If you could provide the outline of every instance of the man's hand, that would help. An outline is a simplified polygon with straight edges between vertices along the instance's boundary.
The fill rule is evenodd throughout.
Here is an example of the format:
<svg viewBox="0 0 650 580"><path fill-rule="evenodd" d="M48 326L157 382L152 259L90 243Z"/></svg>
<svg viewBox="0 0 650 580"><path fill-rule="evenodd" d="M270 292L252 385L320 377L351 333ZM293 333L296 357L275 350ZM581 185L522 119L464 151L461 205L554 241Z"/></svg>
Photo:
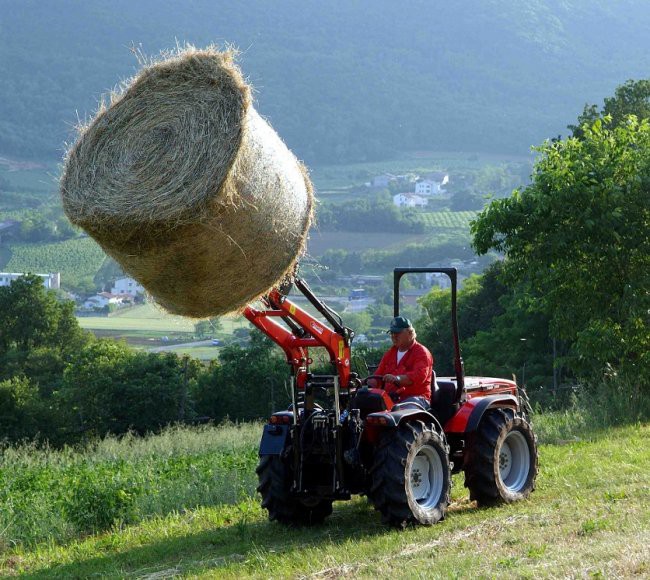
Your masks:
<svg viewBox="0 0 650 580"><path fill-rule="evenodd" d="M383 381L386 383L399 384L399 380L397 376L395 375L389 374L385 374L383 377Z"/></svg>

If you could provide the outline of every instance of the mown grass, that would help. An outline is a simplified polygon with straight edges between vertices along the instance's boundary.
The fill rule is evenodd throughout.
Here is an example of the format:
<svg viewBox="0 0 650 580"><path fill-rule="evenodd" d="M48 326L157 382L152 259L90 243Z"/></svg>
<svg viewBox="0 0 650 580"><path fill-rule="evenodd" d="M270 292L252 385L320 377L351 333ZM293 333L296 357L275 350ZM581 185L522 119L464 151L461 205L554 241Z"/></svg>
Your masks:
<svg viewBox="0 0 650 580"><path fill-rule="evenodd" d="M116 330L131 330L135 329L146 330L177 330L187 332L193 332L196 320L167 313L160 307L153 303L148 303L117 311L109 317L80 317L79 322L87 328L94 328ZM219 318L223 332L230 333L236 328L244 327L246 323L241 316L232 317L227 316Z"/></svg>
<svg viewBox="0 0 650 580"><path fill-rule="evenodd" d="M267 521L254 492L256 455L260 425L171 429L150 438L107 439L83 450L4 449L1 460L0 575L28 574L34 577L138 577L142 576L255 577L395 577L573 577L622 577L650 575L650 424L602 429L585 413L575 410L537 415L534 425L540 439L540 474L536 491L528 501L492 509L478 509L469 502L460 476L454 477L453 502L446 521L431 528L415 528L400 533L380 525L379 517L362 498L337 505L333 516L322 526L311 529L287 529Z"/></svg>

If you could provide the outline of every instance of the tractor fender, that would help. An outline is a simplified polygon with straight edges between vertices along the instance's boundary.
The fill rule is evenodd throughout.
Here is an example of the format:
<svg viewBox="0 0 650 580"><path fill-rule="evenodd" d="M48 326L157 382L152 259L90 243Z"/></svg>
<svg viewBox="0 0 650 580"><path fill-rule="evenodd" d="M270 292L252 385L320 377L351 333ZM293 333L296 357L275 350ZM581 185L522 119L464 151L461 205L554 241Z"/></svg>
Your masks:
<svg viewBox="0 0 650 580"><path fill-rule="evenodd" d="M519 402L514 395L492 395L472 398L464 402L458 411L445 425L445 433L463 434L476 431L477 428L484 414L488 409L493 408L505 407L519 410Z"/></svg>
<svg viewBox="0 0 650 580"><path fill-rule="evenodd" d="M428 411L416 404L406 403L402 409L398 405L390 411L377 412L369 414L366 419L366 424L375 425L379 424L384 427L397 427L403 422L417 419L429 424L434 424L437 428L438 432L442 432L442 427L437 419Z"/></svg>
<svg viewBox="0 0 650 580"><path fill-rule="evenodd" d="M274 455L280 455L285 448L288 438L289 438L290 426L285 424L282 425L278 424L276 425L268 424L264 426L263 434L260 443L259 452L259 456Z"/></svg>

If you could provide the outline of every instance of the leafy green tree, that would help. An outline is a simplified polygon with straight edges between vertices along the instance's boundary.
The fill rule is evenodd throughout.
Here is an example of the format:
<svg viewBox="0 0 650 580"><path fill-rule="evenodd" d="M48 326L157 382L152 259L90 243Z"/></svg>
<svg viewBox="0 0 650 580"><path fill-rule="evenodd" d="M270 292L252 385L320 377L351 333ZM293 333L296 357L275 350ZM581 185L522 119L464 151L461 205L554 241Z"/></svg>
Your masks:
<svg viewBox="0 0 650 580"><path fill-rule="evenodd" d="M548 317L526 304L526 294L509 292L501 297L499 302L503 312L493 318L487 326L480 328L463 343L466 373L472 375L507 377L516 376L519 383L534 388L546 388L553 384L553 344L548 332Z"/></svg>
<svg viewBox="0 0 650 580"><path fill-rule="evenodd" d="M597 105L585 105L583 112L578 118L577 124L567 126L572 132L572 136L581 139L585 137L585 128L591 128L597 119L605 121L609 129L614 128L627 121L629 115L634 115L640 120L650 118L650 79L637 80L629 80L617 88L613 97L605 98L602 110L598 111Z"/></svg>
<svg viewBox="0 0 650 580"><path fill-rule="evenodd" d="M40 410L37 387L25 376L16 376L0 382L0 442L4 439L15 441L32 437L36 434L38 426L37 418Z"/></svg>
<svg viewBox="0 0 650 580"><path fill-rule="evenodd" d="M605 371L619 370L638 380L647 380L650 373L650 335L648 328L650 303L650 124L630 116L626 122L610 129L599 119L590 127L585 127L582 139L571 138L541 145L531 185L522 191L516 190L510 198L494 201L481 213L472 227L475 248L482 254L494 249L507 255L504 267L506 278L511 285L526 283L534 309L549 317L552 335L571 344L569 364L578 374L601 376Z"/></svg>
<svg viewBox="0 0 650 580"><path fill-rule="evenodd" d="M79 327L74 314L74 304L70 301L58 301L55 292L46 290L41 279L34 275L27 275L14 281L8 286L0 287L0 356L4 355L11 347L23 352L42 346L55 346L63 350L73 350L84 341L84 333Z"/></svg>
<svg viewBox="0 0 650 580"><path fill-rule="evenodd" d="M482 209L485 204L485 194L470 188L457 189L452 195L451 202L451 209L454 211L472 211Z"/></svg>
<svg viewBox="0 0 650 580"><path fill-rule="evenodd" d="M371 315L365 311L355 312L345 313L343 316L345 325L353 329L357 335L365 333L370 329L372 322Z"/></svg>
<svg viewBox="0 0 650 580"><path fill-rule="evenodd" d="M504 309L501 305L501 298L505 295L507 290L498 280L501 263L495 263L481 276L473 276L465 281L463 287L458 294L458 321L460 338L463 343L479 331L489 329L493 319L503 313ZM436 360L436 373L443 375L454 374L453 355L453 345L451 329L451 294L449 290L445 290L435 287L419 301L425 313L416 323L419 340L430 348Z"/></svg>
<svg viewBox="0 0 650 580"><path fill-rule="evenodd" d="M195 334L200 338L202 338L214 336L223 329L223 324L219 318L209 318L211 319L201 320L195 324Z"/></svg>
<svg viewBox="0 0 650 580"><path fill-rule="evenodd" d="M183 359L172 353L162 354L135 352L125 344L107 340L98 340L86 346L70 361L63 374L63 383L60 394L62 405L69 417L68 423L70 435L79 434L103 436L108 433L119 434L130 430L143 434L148 431L154 431L169 423L191 419L193 415L190 394L201 371L201 365L197 360Z"/></svg>
<svg viewBox="0 0 650 580"><path fill-rule="evenodd" d="M533 308L526 298L526 292L520 289L510 289L501 282L500 277L504 265L500 262L494 262L481 276L473 276L466 280L458 294L458 325L465 370L468 375L509 377L514 374L520 382L525 381L527 386L540 387L552 384L553 368L553 345L548 331L549 327L548 318ZM435 289L421 301L426 314L417 322L419 340L428 346L434 354L436 373L441 376L454 374L450 311L451 306L450 291Z"/></svg>
<svg viewBox="0 0 650 580"><path fill-rule="evenodd" d="M317 221L321 229L376 232L374 231L390 231L423 232L426 228L420 219L417 211L409 208L401 209L394 205L391 195L386 191L382 191L371 196L367 196L343 203L329 204L323 204L318 208Z"/></svg>
<svg viewBox="0 0 650 580"><path fill-rule="evenodd" d="M289 404L290 398L285 386L290 375L289 367L280 349L271 341L259 332L253 332L250 336L250 345L247 349L237 345L227 346L221 350L219 363L212 365L207 373L199 377L194 393L197 414L220 422L227 417L233 420L247 420L265 418L273 411L284 408Z"/></svg>

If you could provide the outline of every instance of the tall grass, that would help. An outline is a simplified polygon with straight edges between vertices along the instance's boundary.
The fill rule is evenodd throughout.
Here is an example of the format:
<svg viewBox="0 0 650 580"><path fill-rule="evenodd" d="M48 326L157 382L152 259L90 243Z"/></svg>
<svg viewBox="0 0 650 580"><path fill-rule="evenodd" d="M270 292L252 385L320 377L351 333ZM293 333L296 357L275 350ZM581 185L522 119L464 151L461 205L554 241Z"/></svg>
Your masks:
<svg viewBox="0 0 650 580"><path fill-rule="evenodd" d="M533 418L536 432L541 443L562 443L573 439L589 437L612 427L646 422L650 420L650 388L638 379L615 378L592 385L584 384L578 386L565 407L561 410L547 411L539 407Z"/></svg>
<svg viewBox="0 0 650 580"><path fill-rule="evenodd" d="M80 449L65 448L61 450L39 449L30 445L0 449L0 551L19 545L29 546L44 542L60 543L86 534L108 529L113 526L140 521L154 515L161 515L207 505L232 504L255 493L255 468L261 427L255 424L197 428L173 427L158 435L142 438L127 436L119 439L110 437Z"/></svg>

